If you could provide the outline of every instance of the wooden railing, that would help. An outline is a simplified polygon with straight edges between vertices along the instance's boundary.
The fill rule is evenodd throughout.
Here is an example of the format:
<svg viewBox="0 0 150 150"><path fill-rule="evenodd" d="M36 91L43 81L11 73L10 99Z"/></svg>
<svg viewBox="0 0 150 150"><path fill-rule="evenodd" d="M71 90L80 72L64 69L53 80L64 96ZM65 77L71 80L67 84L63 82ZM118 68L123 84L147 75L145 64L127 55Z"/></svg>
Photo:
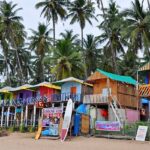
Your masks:
<svg viewBox="0 0 150 150"><path fill-rule="evenodd" d="M100 103L100 104L104 103L108 103L108 96L105 96L101 94L96 94L92 95L85 95L83 99L83 103L87 104L91 104L94 103L92 104L96 103Z"/></svg>
<svg viewBox="0 0 150 150"><path fill-rule="evenodd" d="M140 85L139 88L139 96L142 97L150 97L150 84L146 84L144 85Z"/></svg>

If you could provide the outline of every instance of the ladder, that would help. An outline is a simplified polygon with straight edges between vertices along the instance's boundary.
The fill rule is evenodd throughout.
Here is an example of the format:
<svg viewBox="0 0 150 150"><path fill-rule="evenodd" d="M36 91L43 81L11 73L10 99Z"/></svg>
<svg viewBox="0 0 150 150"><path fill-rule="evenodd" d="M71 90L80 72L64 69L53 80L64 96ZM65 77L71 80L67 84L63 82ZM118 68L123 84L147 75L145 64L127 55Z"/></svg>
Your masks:
<svg viewBox="0 0 150 150"><path fill-rule="evenodd" d="M111 95L110 97L111 98L110 105L115 115L116 118L119 123L121 128L123 128L123 125L124 125L124 117L122 116L122 113L121 113L117 104L118 101L116 100L116 98ZM120 105L120 104L119 104ZM121 107L121 106L120 107Z"/></svg>

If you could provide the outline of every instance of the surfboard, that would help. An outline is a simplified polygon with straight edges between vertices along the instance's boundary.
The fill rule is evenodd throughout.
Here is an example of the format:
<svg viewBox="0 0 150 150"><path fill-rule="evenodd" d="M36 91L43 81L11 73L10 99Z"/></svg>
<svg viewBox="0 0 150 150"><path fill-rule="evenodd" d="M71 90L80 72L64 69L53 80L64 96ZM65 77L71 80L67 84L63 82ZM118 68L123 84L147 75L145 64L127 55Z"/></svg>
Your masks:
<svg viewBox="0 0 150 150"><path fill-rule="evenodd" d="M67 103L66 112L65 110L64 120L62 125L61 136L61 140L62 142L66 139L68 132L71 121L71 119L73 108L73 103L71 99L69 99Z"/></svg>
<svg viewBox="0 0 150 150"><path fill-rule="evenodd" d="M42 131L42 127L41 125L38 129L37 134L36 132L35 140L38 140L40 137Z"/></svg>
<svg viewBox="0 0 150 150"><path fill-rule="evenodd" d="M40 118L38 122L38 130L35 136L35 140L38 140L40 137L42 130L42 118Z"/></svg>

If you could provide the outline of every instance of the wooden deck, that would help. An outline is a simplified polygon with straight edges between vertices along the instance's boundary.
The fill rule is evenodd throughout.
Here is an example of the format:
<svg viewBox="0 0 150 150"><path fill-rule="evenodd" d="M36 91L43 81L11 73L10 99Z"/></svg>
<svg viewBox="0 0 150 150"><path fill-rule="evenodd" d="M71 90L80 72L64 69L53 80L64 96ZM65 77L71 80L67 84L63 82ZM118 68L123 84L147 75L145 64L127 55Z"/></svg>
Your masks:
<svg viewBox="0 0 150 150"><path fill-rule="evenodd" d="M83 99L83 103L86 104L95 104L93 103L98 104L102 104L110 102L109 101L107 96L103 96L102 94L95 94L91 95L85 95Z"/></svg>

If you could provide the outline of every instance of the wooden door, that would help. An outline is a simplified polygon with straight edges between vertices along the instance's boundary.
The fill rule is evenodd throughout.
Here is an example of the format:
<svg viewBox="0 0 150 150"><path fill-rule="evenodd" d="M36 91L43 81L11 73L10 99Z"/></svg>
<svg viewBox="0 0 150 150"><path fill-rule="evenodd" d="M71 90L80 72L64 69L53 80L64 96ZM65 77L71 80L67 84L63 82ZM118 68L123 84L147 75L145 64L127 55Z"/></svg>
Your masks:
<svg viewBox="0 0 150 150"><path fill-rule="evenodd" d="M77 92L77 88L75 87L71 87L70 91L72 95L73 94L76 94Z"/></svg>

